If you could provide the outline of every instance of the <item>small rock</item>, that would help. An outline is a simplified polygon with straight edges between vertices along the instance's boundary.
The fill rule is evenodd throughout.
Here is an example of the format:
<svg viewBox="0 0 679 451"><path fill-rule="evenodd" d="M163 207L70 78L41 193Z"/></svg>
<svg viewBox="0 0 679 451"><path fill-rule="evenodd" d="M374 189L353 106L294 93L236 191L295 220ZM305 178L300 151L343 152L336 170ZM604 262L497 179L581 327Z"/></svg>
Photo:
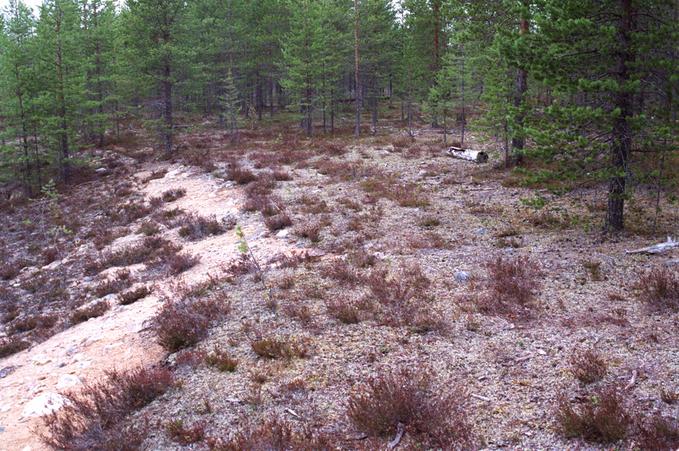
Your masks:
<svg viewBox="0 0 679 451"><path fill-rule="evenodd" d="M60 376L58 381L56 385L57 390L62 390L70 388L80 384L81 380L76 376L68 374L65 374Z"/></svg>
<svg viewBox="0 0 679 451"><path fill-rule="evenodd" d="M487 234L487 229L483 227L476 229L475 232L477 235L482 236Z"/></svg>
<svg viewBox="0 0 679 451"><path fill-rule="evenodd" d="M108 168L102 167L97 169L96 168L95 173L98 175L107 175L111 172L110 171Z"/></svg>
<svg viewBox="0 0 679 451"><path fill-rule="evenodd" d="M15 366L10 366L0 369L0 379L7 377L9 375L15 371L17 367Z"/></svg>
<svg viewBox="0 0 679 451"><path fill-rule="evenodd" d="M62 408L66 401L64 397L56 393L44 393L34 398L25 405L22 415L24 417L38 417L46 415Z"/></svg>
<svg viewBox="0 0 679 451"><path fill-rule="evenodd" d="M276 237L281 238L287 238L285 237L289 236L289 230L285 229L281 230L276 234Z"/></svg>
<svg viewBox="0 0 679 451"><path fill-rule="evenodd" d="M456 271L454 275L455 280L459 283L463 283L467 282L470 278L470 274L464 271Z"/></svg>

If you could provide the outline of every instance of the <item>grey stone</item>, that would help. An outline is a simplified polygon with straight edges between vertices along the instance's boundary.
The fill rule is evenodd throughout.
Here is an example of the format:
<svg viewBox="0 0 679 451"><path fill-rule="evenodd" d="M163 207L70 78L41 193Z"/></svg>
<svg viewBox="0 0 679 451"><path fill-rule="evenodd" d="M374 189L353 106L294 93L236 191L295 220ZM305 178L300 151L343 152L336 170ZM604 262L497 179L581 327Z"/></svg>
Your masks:
<svg viewBox="0 0 679 451"><path fill-rule="evenodd" d="M456 271L454 275L455 280L459 283L463 283L467 282L470 278L470 274L464 271Z"/></svg>
<svg viewBox="0 0 679 451"><path fill-rule="evenodd" d="M0 379L7 377L9 375L15 371L17 367L15 366L10 366L0 369Z"/></svg>

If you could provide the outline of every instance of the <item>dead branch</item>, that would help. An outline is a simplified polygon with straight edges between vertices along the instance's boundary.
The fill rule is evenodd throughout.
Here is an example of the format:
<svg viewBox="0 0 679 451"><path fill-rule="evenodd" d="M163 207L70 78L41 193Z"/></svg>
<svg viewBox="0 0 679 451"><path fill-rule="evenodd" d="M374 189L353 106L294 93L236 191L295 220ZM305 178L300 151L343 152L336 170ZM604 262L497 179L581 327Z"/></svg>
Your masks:
<svg viewBox="0 0 679 451"><path fill-rule="evenodd" d="M399 422L397 427L397 431L396 435L393 440L389 442L387 447L390 451L391 450L395 449L399 444L405 432L405 429L403 424Z"/></svg>
<svg viewBox="0 0 679 451"><path fill-rule="evenodd" d="M679 241L674 240L672 237L668 237L666 242L661 243L646 247L630 251L626 251L627 254L645 254L654 255L661 254L672 249L679 247Z"/></svg>

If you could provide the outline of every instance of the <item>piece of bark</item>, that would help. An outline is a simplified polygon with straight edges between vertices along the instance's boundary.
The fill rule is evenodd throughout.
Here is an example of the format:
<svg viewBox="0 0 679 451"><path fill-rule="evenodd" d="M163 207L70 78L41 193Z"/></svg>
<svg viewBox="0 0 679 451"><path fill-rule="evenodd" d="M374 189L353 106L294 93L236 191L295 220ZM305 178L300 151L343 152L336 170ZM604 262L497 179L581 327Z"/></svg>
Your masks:
<svg viewBox="0 0 679 451"><path fill-rule="evenodd" d="M455 158L473 162L478 163L486 163L488 160L488 156L486 152L480 151L455 147L448 147L447 154Z"/></svg>
<svg viewBox="0 0 679 451"><path fill-rule="evenodd" d="M637 370L634 370L632 374L632 376L627 385L626 385L624 389L627 390L628 390L631 388L635 385L638 374Z"/></svg>
<svg viewBox="0 0 679 451"><path fill-rule="evenodd" d="M666 242L661 243L646 247L630 251L626 251L627 254L649 254L651 255L660 254L675 248L679 247L679 241L674 240L670 237L668 237Z"/></svg>

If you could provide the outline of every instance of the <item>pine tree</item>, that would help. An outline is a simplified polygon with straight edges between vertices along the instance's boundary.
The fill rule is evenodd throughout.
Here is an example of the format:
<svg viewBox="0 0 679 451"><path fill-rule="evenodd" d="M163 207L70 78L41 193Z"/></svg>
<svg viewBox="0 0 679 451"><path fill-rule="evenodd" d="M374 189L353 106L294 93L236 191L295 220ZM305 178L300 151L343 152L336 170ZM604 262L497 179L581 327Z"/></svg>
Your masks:
<svg viewBox="0 0 679 451"><path fill-rule="evenodd" d="M133 50L138 74L157 87L161 97L160 114L162 121L159 127L162 140L162 146L166 156L172 155L174 148L173 142L174 132L174 106L173 102L174 90L177 80L177 72L188 49L183 44L184 22L187 5L183 0L129 0L127 4L129 9L127 24L130 36L128 43Z"/></svg>
<svg viewBox="0 0 679 451"><path fill-rule="evenodd" d="M283 61L288 73L283 81L283 87L291 94L294 101L299 107L302 118L301 124L307 135L311 136L313 129L313 115L314 109L318 102L318 89L317 85L321 70L321 44L320 35L322 31L320 27L320 12L319 3L309 0L297 0L292 3L292 21L297 25L284 37L283 52Z"/></svg>
<svg viewBox="0 0 679 451"><path fill-rule="evenodd" d="M467 117L467 110L472 98L476 96L474 86L471 79L470 65L464 50L464 44L458 44L451 48L443 58L443 66L437 74L435 83L430 92L430 99L434 115L443 118L444 134L444 142L446 142L446 127L447 117L450 111L455 111L457 122L460 126L460 146L464 146Z"/></svg>
<svg viewBox="0 0 679 451"><path fill-rule="evenodd" d="M629 0L613 0L598 2L583 0L571 0L560 2L548 2L536 18L540 33L534 38L536 51L530 55L532 74L551 88L551 100L545 110L545 114L529 131L541 155L553 161L559 161L559 170L564 174L585 173L609 182L606 226L610 231L624 228L624 205L630 194L629 188L634 176L634 152L657 153L656 140L662 136L654 133L665 128L653 126L660 122L672 129L672 119L665 114L662 119L651 119L643 113L656 109L676 92L676 81L667 75L677 68L676 56L665 59L667 72L659 77L654 74L656 67L643 58L641 54L672 55L669 36L677 36L678 23L665 21L662 17L673 17L677 6L663 0L656 0L640 3ZM660 109L676 103L672 99ZM638 104L640 98L645 100L643 105Z"/></svg>
<svg viewBox="0 0 679 451"><path fill-rule="evenodd" d="M105 134L109 121L109 116L106 112L107 105L111 103L111 85L112 77L111 70L113 45L114 39L110 39L114 33L115 5L112 0L83 0L81 7L81 20L82 24L86 78L87 99L84 105L83 118L86 135L98 145L103 147Z"/></svg>
<svg viewBox="0 0 679 451"><path fill-rule="evenodd" d="M37 25L36 48L34 59L37 63L36 72L38 84L41 88L37 101L40 132L47 147L55 150L61 181L68 181L73 161L76 138L79 106L83 104L85 94L82 47L81 42L82 38L78 5L74 0L46 0L41 7L39 21Z"/></svg>
<svg viewBox="0 0 679 451"><path fill-rule="evenodd" d="M0 96L3 100L0 104L0 116L4 118L3 142L17 142L4 147L8 154L3 158L10 166L19 165L24 187L28 195L32 195L33 185L33 170L37 165L35 159L31 157L30 133L32 126L34 112L31 104L35 96L31 58L31 46L35 28L35 21L29 8L22 2L18 0L12 0L5 12L7 22L0 37L0 86Z"/></svg>

